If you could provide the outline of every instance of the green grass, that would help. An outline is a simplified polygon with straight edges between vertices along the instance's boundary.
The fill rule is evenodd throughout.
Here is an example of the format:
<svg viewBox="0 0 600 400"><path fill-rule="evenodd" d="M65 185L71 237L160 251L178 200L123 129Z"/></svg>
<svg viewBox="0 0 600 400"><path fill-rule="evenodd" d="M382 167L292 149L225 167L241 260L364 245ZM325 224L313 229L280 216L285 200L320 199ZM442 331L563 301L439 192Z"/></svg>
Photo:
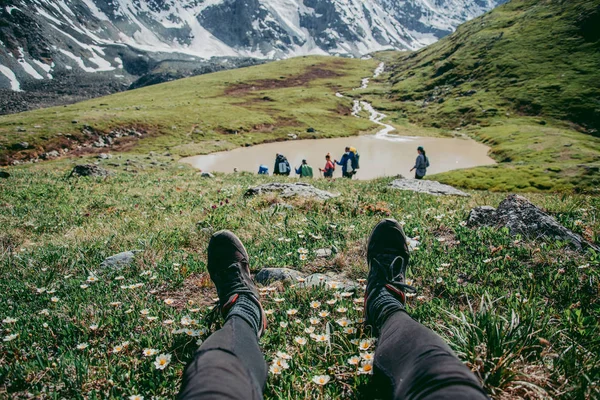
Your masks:
<svg viewBox="0 0 600 400"><path fill-rule="evenodd" d="M185 156L270 141L288 139L288 134L296 134L301 138L319 138L356 135L377 128L367 119L358 119L350 116L352 104L348 99L341 99L335 96L336 91L348 91L357 86L362 77L370 75L378 63L374 60L358 60L317 56L296 58L252 67L199 76L117 94L72 105L45 109L0 117L0 160L4 165L15 159L28 159L54 149L69 148L76 153L87 150L76 149L76 145L90 142L91 138L83 133L86 125L98 132L107 133L116 128L132 128L146 132L146 137L137 142L133 152L172 149L174 154ZM13 145L24 141L29 142L31 149L24 151L13 151ZM309 127L316 129L315 133L306 133ZM130 146L122 144L123 150L132 150Z"/></svg>
<svg viewBox="0 0 600 400"><path fill-rule="evenodd" d="M205 318L215 293L206 273L206 248L211 232L226 228L235 231L245 243L251 256L251 269L255 272L266 266L291 267L307 272L340 271L352 279L365 278L364 240L379 219L390 216L402 221L409 236L420 236L421 244L413 256L409 277L418 289L417 297L409 298L408 308L413 317L443 335L468 366L476 372L493 398L596 398L599 394L599 357L598 254L574 252L561 243L518 240L503 230L466 228L462 223L474 205L497 205L505 195L478 191L470 198L442 198L388 189L389 180L314 182L317 187L342 194L327 202L297 199L283 200L273 195L245 198L246 187L273 179L249 174L219 175L214 180L201 178L193 169L171 163L162 168L150 162L168 162L166 157L129 156L132 166L111 167L107 164L124 162L118 158L100 163L116 172L107 179L66 179L74 162L66 160L11 168L11 179L1 187L0 286L1 319L15 318L17 322L2 322L2 339L17 334L13 341L0 341L0 397L121 398L138 393L148 398L172 398L178 391L184 366L191 358L199 340L211 334ZM377 394L368 375L360 375L346 360L360 352L351 340L371 337L356 322L357 332L347 335L335 321L343 315L355 322L363 313L352 300L363 296L360 290L348 298L340 297L333 307L325 303L340 294L325 288L311 290L285 285L262 297L266 308L274 311L261 344L269 363L279 350L291 354L290 368L268 378L266 399L318 397L322 392L310 381L315 374L328 374L333 379L322 390L326 398L371 398ZM566 226L598 243L600 214L598 196L531 194L530 198ZM318 299L330 314L315 326L317 333L326 333L326 322L331 324L331 346L314 343L304 331L315 312L308 305ZM102 270L99 265L106 256L134 248L141 251L133 265L120 271ZM154 369L154 358L141 355L145 347L173 357L165 370ZM317 259L312 251L334 245L339 252L327 260ZM307 337L308 343L300 348L294 341L295 336ZM308 260L300 260L298 248L308 248ZM191 327L193 336L172 331ZM185 315L196 321L189 325L180 324ZM130 342L121 352L112 351L124 342ZM285 311L294 308L299 312L291 318ZM340 305L349 309L343 314L335 311ZM85 283L94 273L98 282ZM287 203L294 209L272 206ZM286 299L276 304L274 296ZM175 299L171 306L164 299Z"/></svg>
<svg viewBox="0 0 600 400"><path fill-rule="evenodd" d="M598 172L600 160L600 75L597 67L600 63L600 38L594 24L598 19L600 1L513 0L459 27L455 33L420 51L400 54L391 62L386 75L374 86L364 93L377 107L386 111L396 124L407 122L425 127L441 128L448 134L466 134L491 146L491 156L500 162L502 166L447 173L433 177L444 182L467 187L506 191L594 191L600 183Z"/></svg>

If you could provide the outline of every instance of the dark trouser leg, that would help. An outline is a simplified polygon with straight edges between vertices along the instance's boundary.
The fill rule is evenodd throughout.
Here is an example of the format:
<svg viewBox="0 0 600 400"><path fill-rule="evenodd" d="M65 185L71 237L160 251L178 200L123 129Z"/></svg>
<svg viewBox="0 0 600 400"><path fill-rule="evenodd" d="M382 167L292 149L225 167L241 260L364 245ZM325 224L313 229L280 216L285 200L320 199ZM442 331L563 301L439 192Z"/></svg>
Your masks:
<svg viewBox="0 0 600 400"><path fill-rule="evenodd" d="M414 320L405 312L399 311L389 317L382 327L375 356L375 374L391 383L393 399L464 399L471 400L488 398L477 379L465 365L456 357L448 346L437 334Z"/></svg>
<svg viewBox="0 0 600 400"><path fill-rule="evenodd" d="M182 400L201 399L244 399L255 400L262 399L262 392L267 376L267 366L259 346L256 334L247 322L235 315L228 319L223 328L212 334L201 346L197 352L194 359L185 369L182 386L178 399Z"/></svg>

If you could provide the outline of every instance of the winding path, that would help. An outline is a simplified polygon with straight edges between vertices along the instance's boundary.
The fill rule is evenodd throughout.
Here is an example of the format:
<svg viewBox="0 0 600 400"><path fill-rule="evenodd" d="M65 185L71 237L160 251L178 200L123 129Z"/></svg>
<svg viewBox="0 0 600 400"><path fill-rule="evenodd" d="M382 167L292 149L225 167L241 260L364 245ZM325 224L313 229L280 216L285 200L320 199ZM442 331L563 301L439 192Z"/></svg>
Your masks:
<svg viewBox="0 0 600 400"><path fill-rule="evenodd" d="M373 123L384 127L373 136L377 139L386 140L396 142L400 142L409 140L408 138L397 135L390 135L391 132L395 131L395 128L391 125L381 122L388 116L378 111L369 103L365 101L353 100L353 106L352 115L360 119L359 113L363 110L367 111L369 114L369 118ZM379 77L385 70L385 63L381 62L374 72L373 78ZM359 89L364 89L368 88L370 78L363 78ZM336 93L336 97L346 97L339 93Z"/></svg>

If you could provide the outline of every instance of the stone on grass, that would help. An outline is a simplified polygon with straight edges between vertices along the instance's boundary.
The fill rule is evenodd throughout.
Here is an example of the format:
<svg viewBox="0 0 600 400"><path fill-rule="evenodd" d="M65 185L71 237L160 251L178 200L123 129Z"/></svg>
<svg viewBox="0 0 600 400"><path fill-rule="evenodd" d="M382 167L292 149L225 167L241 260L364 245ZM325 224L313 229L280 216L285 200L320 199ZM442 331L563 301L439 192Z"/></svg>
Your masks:
<svg viewBox="0 0 600 400"><path fill-rule="evenodd" d="M115 269L119 270L130 265L135 259L136 253L142 252L140 250L133 250L131 251L127 251L116 254L106 258L101 264L101 267L106 268Z"/></svg>
<svg viewBox="0 0 600 400"><path fill-rule="evenodd" d="M212 173L208 172L202 172L201 175L201 177L206 178L215 178L215 177Z"/></svg>
<svg viewBox="0 0 600 400"><path fill-rule="evenodd" d="M5 171L0 171L0 178L6 179L10 177L10 173L9 173Z"/></svg>
<svg viewBox="0 0 600 400"><path fill-rule="evenodd" d="M323 249L319 249L315 250L315 253L316 257L323 258L327 258L331 256L333 252L332 251L330 248L321 248Z"/></svg>
<svg viewBox="0 0 600 400"><path fill-rule="evenodd" d="M96 157L99 159L111 159L113 155L105 153L101 153Z"/></svg>
<svg viewBox="0 0 600 400"><path fill-rule="evenodd" d="M453 195L465 197L470 195L453 187L436 181L411 179L395 179L389 186L396 189L405 190L434 195Z"/></svg>
<svg viewBox="0 0 600 400"><path fill-rule="evenodd" d="M322 200L327 200L338 196L340 195L318 189L311 185L306 183L276 183L265 184L250 188L246 191L245 195L248 196L258 195L269 192L279 192L282 198L295 196L310 197Z"/></svg>
<svg viewBox="0 0 600 400"><path fill-rule="evenodd" d="M471 227L485 226L501 228L506 227L512 235L520 235L532 239L542 238L567 242L576 249L580 250L585 247L590 247L597 251L600 251L600 247L587 241L580 236L561 225L552 217L545 213L524 197L518 195L512 194L500 203L497 209L488 206L478 207L471 211L466 224Z"/></svg>
<svg viewBox="0 0 600 400"><path fill-rule="evenodd" d="M324 274L320 273L316 273L306 277L306 281L297 286L303 287L310 288L318 287L324 285L331 288L334 287L344 291L351 292L355 291L359 289L358 283L353 281L349 279L344 275L332 272L328 272Z"/></svg>
<svg viewBox="0 0 600 400"><path fill-rule="evenodd" d="M293 283L297 283L297 278L301 278L305 276L304 274L298 271L292 269L286 268L264 268L257 273L254 279L257 283L264 285L274 282L279 281L288 281Z"/></svg>
<svg viewBox="0 0 600 400"><path fill-rule="evenodd" d="M98 177L105 177L111 174L109 171L96 165L90 164L84 164L82 165L78 165L73 168L69 177L85 176Z"/></svg>

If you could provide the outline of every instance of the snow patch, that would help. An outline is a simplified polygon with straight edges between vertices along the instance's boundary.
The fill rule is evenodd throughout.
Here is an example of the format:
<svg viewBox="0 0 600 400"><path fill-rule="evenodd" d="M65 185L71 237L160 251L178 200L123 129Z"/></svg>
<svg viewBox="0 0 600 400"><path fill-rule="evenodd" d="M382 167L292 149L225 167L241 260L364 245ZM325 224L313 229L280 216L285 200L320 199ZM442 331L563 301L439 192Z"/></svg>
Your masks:
<svg viewBox="0 0 600 400"><path fill-rule="evenodd" d="M9 79L11 87L11 91L12 90L16 92L21 92L20 84L16 76L11 69L1 64L0 65L0 73L1 73Z"/></svg>
<svg viewBox="0 0 600 400"><path fill-rule="evenodd" d="M6 6L5 8L8 14L11 15L12 11L15 10L23 12L17 7L13 6Z"/></svg>
<svg viewBox="0 0 600 400"><path fill-rule="evenodd" d="M99 20L104 21L110 21L108 17L100 10L92 0L83 0L81 1L85 4L92 14L95 17Z"/></svg>
<svg viewBox="0 0 600 400"><path fill-rule="evenodd" d="M378 78L385 70L385 63L383 62L382 61L376 69L375 69L374 73L373 78Z"/></svg>

